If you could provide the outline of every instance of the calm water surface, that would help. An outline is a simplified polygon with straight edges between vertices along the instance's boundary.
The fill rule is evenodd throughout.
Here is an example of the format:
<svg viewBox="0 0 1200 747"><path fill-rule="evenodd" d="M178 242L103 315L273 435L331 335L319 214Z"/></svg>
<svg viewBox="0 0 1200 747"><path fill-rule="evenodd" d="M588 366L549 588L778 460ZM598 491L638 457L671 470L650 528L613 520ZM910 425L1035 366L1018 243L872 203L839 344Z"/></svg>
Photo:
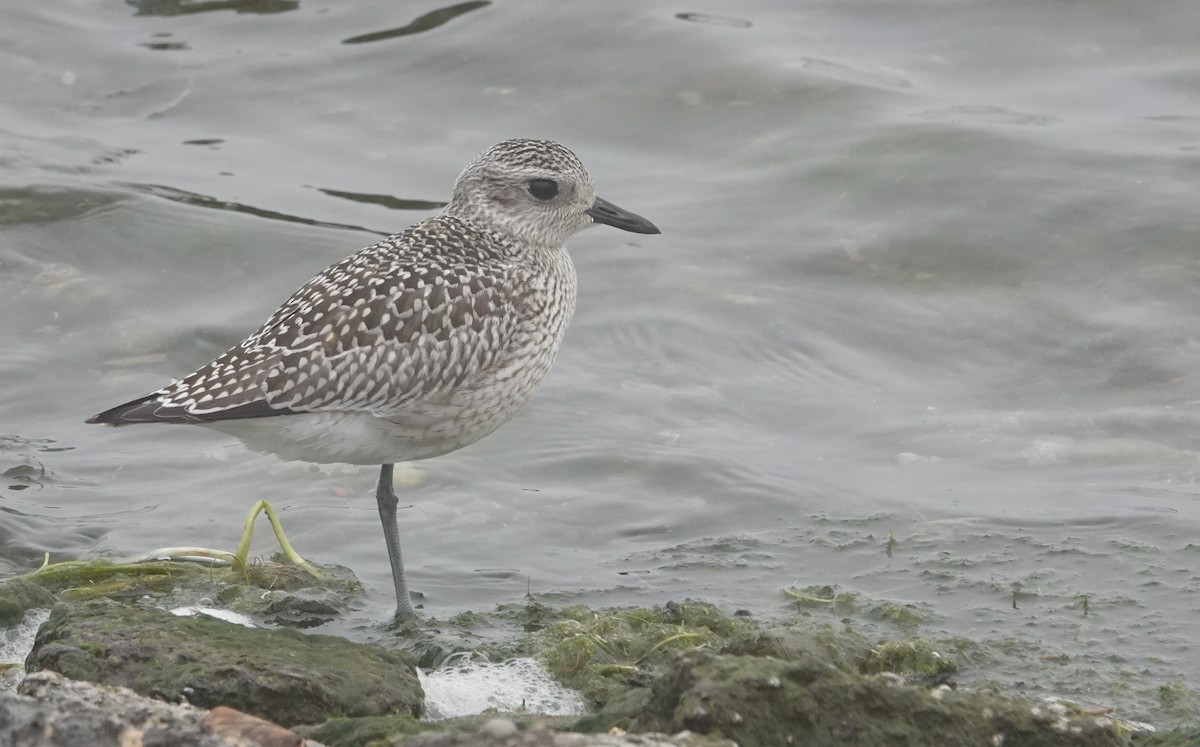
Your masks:
<svg viewBox="0 0 1200 747"><path fill-rule="evenodd" d="M330 631L376 637L391 607L390 581L372 493L375 470L291 464L251 453L223 435L181 427L100 429L82 419L202 365L253 329L296 287L341 256L438 210L459 170L484 147L510 136L552 137L570 145L590 167L602 195L657 222L661 238L595 228L571 242L581 284L579 311L552 377L528 410L483 443L414 467L400 524L411 580L434 617L521 600L528 589L555 604L651 604L689 596L771 617L795 614L781 588L830 583L871 600L911 604L932 618L921 633L1024 643L966 672L1166 724L1179 715L1156 698L1160 684L1200 685L1195 612L1200 603L1200 210L1199 4L912 2L485 3L140 0L123 3L7 3L0 12L0 575L22 573L51 558L114 557L183 543L233 547L248 506L263 497L279 508L294 545L318 562L349 565L370 587L363 609Z"/></svg>

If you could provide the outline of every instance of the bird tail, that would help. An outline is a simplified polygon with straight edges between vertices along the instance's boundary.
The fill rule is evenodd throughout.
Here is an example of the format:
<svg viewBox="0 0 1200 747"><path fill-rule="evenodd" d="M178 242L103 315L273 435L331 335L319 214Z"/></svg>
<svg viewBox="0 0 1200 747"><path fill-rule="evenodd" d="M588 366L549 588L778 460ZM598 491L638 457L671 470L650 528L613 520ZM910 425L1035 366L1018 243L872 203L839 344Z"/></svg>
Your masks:
<svg viewBox="0 0 1200 747"><path fill-rule="evenodd" d="M156 395L147 395L102 412L86 420L87 424L107 424L117 426L145 423L194 423L200 419L188 415L182 408L166 408Z"/></svg>

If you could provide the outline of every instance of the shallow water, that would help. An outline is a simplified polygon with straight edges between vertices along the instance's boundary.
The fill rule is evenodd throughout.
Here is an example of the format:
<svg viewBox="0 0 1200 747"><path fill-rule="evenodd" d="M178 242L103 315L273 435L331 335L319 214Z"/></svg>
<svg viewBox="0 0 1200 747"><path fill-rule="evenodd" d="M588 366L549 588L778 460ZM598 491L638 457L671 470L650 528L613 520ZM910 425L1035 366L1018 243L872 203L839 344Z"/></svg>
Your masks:
<svg viewBox="0 0 1200 747"><path fill-rule="evenodd" d="M279 508L294 545L317 562L349 565L371 589L364 609L332 631L371 637L391 609L390 583L368 469L316 468L254 455L220 434L179 427L99 429L81 421L203 364L257 326L288 293L331 262L438 209L459 170L480 150L507 136L553 137L571 146L590 167L601 195L658 223L664 235L645 238L598 227L571 241L581 285L578 312L552 376L529 409L491 437L458 453L415 466L400 524L411 581L435 617L522 599L528 590L555 603L644 604L691 596L767 616L792 614L782 587L830 584L880 600L917 605L934 618L922 632L1037 641L1055 661L1037 674L1011 672L1027 689L1120 708L1119 715L1168 723L1174 716L1154 698L1163 682L1199 686L1194 614L1200 600L1200 418L1197 177L1200 173L1200 6L1193 3L756 3L680 5L623 2L577 7L548 2L402 6L385 3L139 1L123 4L9 4L0 10L0 453L0 574L18 573L53 559L138 553L169 544L234 546L245 511L260 497ZM1005 677L1004 664L986 663L979 674Z"/></svg>

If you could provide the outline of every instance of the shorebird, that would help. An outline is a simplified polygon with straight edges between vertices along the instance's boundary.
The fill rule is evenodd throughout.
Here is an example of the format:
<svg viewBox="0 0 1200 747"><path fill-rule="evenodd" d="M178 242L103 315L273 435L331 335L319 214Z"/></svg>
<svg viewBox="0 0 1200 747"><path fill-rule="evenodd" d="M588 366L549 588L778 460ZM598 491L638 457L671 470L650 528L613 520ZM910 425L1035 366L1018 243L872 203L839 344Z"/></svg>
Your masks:
<svg viewBox="0 0 1200 747"><path fill-rule="evenodd" d="M549 372L576 303L576 273L563 242L596 222L644 235L660 233L651 222L596 196L592 179L575 153L549 140L517 139L502 142L481 153L459 176L445 211L365 248L328 268L296 291L258 330L204 367L152 393L100 413L86 421L120 426L144 423L195 423L238 437L252 450L306 462L381 465L376 495L395 586L397 619L414 617L400 549L392 465L442 455L477 441L511 418L528 401Z"/></svg>

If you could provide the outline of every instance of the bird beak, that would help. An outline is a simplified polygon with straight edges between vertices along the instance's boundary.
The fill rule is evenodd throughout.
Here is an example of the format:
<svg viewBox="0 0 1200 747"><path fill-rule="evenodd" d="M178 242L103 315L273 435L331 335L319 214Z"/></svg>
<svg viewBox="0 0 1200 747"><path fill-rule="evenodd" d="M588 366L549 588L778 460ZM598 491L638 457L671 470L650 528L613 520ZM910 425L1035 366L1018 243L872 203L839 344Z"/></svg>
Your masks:
<svg viewBox="0 0 1200 747"><path fill-rule="evenodd" d="M610 225L623 230L643 234L657 234L661 233L659 229L646 219L631 212L625 210L601 198L597 197L592 207L585 212L593 218L594 222Z"/></svg>

